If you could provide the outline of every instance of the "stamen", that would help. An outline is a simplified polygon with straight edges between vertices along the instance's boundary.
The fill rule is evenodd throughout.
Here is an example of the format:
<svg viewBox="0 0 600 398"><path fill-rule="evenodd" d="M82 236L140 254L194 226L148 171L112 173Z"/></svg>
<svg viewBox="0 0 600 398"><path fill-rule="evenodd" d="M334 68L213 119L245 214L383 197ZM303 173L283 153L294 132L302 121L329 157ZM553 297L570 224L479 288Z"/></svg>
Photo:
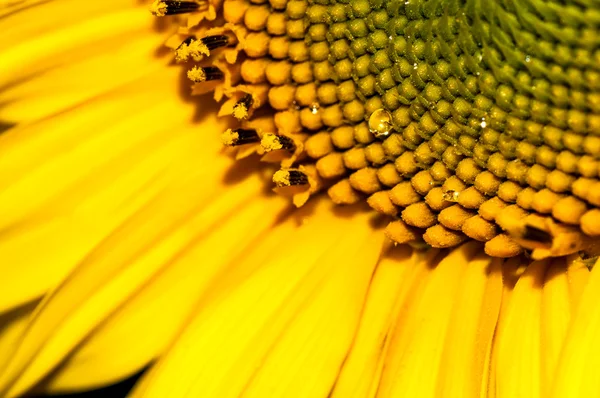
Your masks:
<svg viewBox="0 0 600 398"><path fill-rule="evenodd" d="M207 47L199 40L197 40L193 37L189 37L180 44L180 45L175 51L175 58L177 62L181 62L186 61L191 57L197 62L201 61L204 56L209 56L210 53Z"/></svg>
<svg viewBox="0 0 600 398"><path fill-rule="evenodd" d="M308 185L309 181L307 175L301 171L296 169L282 170L277 171L273 176L272 181L279 187L284 187L295 186Z"/></svg>
<svg viewBox="0 0 600 398"><path fill-rule="evenodd" d="M198 83L215 80L220 80L224 78L224 74L219 68L215 67L196 67L196 66L187 72L187 77L192 81Z"/></svg>
<svg viewBox="0 0 600 398"><path fill-rule="evenodd" d="M255 130L249 129L237 129L233 130L228 128L221 136L224 145L231 146L237 146L246 144L257 143L260 141L260 138Z"/></svg>
<svg viewBox="0 0 600 398"><path fill-rule="evenodd" d="M286 136L269 133L262 136L261 145L265 151L265 152L269 152L277 150L286 150L290 152L294 152L296 148L294 141L290 138Z"/></svg>
<svg viewBox="0 0 600 398"><path fill-rule="evenodd" d="M193 12L199 10L201 6L205 6L207 4L203 1L198 2L194 1L183 1L161 0L155 0L150 7L150 11L153 15L161 17L163 16L180 14Z"/></svg>
<svg viewBox="0 0 600 398"><path fill-rule="evenodd" d="M235 106L234 104L232 115L237 119L240 120L244 119L248 117L249 111L254 101L251 94L246 94L243 98L236 102Z"/></svg>
<svg viewBox="0 0 600 398"><path fill-rule="evenodd" d="M192 36L185 39L175 51L175 58L177 62L187 61L190 57L199 62L205 57L210 56L210 51L229 44L230 38L225 35L213 35L198 39Z"/></svg>

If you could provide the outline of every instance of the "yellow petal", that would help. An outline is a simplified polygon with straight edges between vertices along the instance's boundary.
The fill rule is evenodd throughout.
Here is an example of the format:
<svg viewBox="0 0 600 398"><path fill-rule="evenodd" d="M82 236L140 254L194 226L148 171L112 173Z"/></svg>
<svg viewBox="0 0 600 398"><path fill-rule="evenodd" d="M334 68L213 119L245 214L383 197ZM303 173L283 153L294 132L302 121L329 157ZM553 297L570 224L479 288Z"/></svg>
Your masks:
<svg viewBox="0 0 600 398"><path fill-rule="evenodd" d="M0 315L0 372L4 369L5 365L16 348L19 340L22 334L25 330L31 316L39 301L32 301L4 314Z"/></svg>
<svg viewBox="0 0 600 398"><path fill-rule="evenodd" d="M299 211L298 217L308 219L297 231L287 235L284 244L274 252L258 267L241 259L241 269L253 269L253 274L246 271L226 277L221 285L215 285L214 293L206 299L205 306L163 358L137 388L134 396L176 397L185 395L209 397L266 396L325 396L331 387L353 337L363 303L368 283L380 250L382 235L372 232L366 217L338 217L331 213L331 204L315 206L310 203ZM252 263L261 258L251 258Z"/></svg>
<svg viewBox="0 0 600 398"><path fill-rule="evenodd" d="M224 126L223 122L217 123L214 117L201 123L191 123L193 108L171 89L178 76L178 69L164 67L159 71L117 88L76 108L64 110L58 115L21 127L11 129L0 136L0 207L6 210L0 222L0 258L6 259L0 265L3 276L0 280L0 312L38 297L61 280L86 253L161 189L176 175L187 174L190 170L205 169L220 147L217 134ZM215 133L203 135L198 134L198 127ZM112 54L112 61L120 60L123 54ZM212 105L204 109L209 114L215 110ZM102 83L89 85L99 88ZM54 265L40 267L42 263Z"/></svg>
<svg viewBox="0 0 600 398"><path fill-rule="evenodd" d="M5 37L1 40L3 44L10 40L10 45L0 52L0 56L3 60L0 69L0 88L37 73L63 64L69 61L69 57L82 55L82 52L72 51L81 48L87 48L89 52L96 51L93 47L93 43L108 36L117 37L125 37L149 21L150 16L139 7L133 7L125 2L126 7L115 7L112 12L93 14L88 18L80 20L73 18L73 24L61 25L53 22L53 29L43 33L34 33L15 42L15 35L10 39ZM32 17L26 11L25 16ZM29 20L27 24L36 23Z"/></svg>
<svg viewBox="0 0 600 398"><path fill-rule="evenodd" d="M571 311L573 314L578 307L580 300L590 277L590 271L584 261L572 261L575 259L571 259L567 271L567 277L569 285L569 291L571 306Z"/></svg>
<svg viewBox="0 0 600 398"><path fill-rule="evenodd" d="M369 293L361 319L360 327L349 354L337 380L332 394L334 398L368 397L374 396L379 380L386 356L386 352L399 309L416 280L426 272L426 266L421 265L426 259L422 253L412 250L407 245L394 248L380 261L369 289Z"/></svg>
<svg viewBox="0 0 600 398"><path fill-rule="evenodd" d="M123 85L134 81L164 66L165 60L151 54L159 41L155 35L150 34L150 29L146 28L127 34L128 39L124 44L121 37L111 37L95 45L96 52L91 54L81 53L80 58L72 60L64 65L34 75L18 84L0 91L0 102L4 105L0 109L0 120L16 123L28 123L51 116L65 109L72 108Z"/></svg>
<svg viewBox="0 0 600 398"><path fill-rule="evenodd" d="M217 275L227 270L232 260L250 250L258 237L264 235L288 204L282 197L248 200L247 204L236 206L235 217L227 217L205 236L199 236L163 270L155 276L122 306L106 320L70 354L68 359L45 383L46 390L54 392L87 389L111 383L136 372L160 354L171 341L195 307L198 300ZM229 197L222 195L219 200L227 201ZM193 227L191 222L186 228Z"/></svg>
<svg viewBox="0 0 600 398"><path fill-rule="evenodd" d="M0 302L0 310L14 306L38 296L55 284L98 243L136 210L163 189L168 179L161 173L174 153L182 154L190 140L186 138L173 145L168 144L128 167L122 167L119 176L115 175L111 185L109 178L115 173L119 173L119 166L115 165L115 169L105 168L106 174L100 178L91 178L89 184L79 183L65 193L57 196L65 200L42 204L40 210L27 215L25 219L7 228L0 236L0 256L6 260L0 267L4 276L0 282L3 292ZM69 212L69 201L76 210ZM39 265L51 262L52 267ZM0 202L5 198L0 195ZM21 266L14 267L15 262ZM29 250L34 246L37 250Z"/></svg>
<svg viewBox="0 0 600 398"><path fill-rule="evenodd" d="M132 1L115 1L90 2L83 6L74 0L60 0L35 4L3 18L3 29L0 33L0 58L5 59L18 50L29 59L18 68L6 70L4 77L11 83L0 90L0 120L22 123L29 123L73 107L143 76L165 64L166 58L157 56L156 49L165 39L153 27L153 21L142 5ZM107 22L97 36L85 36L91 33L87 30L78 31L65 47L60 32L79 24L99 18L114 18L117 24L121 13L128 10L137 15L123 26L126 32L111 29L113 23ZM122 40L125 34L128 40Z"/></svg>
<svg viewBox="0 0 600 398"><path fill-rule="evenodd" d="M497 340L498 331L502 329L513 293L514 289L519 277L526 268L523 264L522 258L515 257L505 261L502 265L502 279L503 283L502 294L500 309L495 332L492 349L487 355L485 369L488 373L484 377L482 385L482 395L492 398L496 396L496 389L497 363L498 350L494 349Z"/></svg>
<svg viewBox="0 0 600 398"><path fill-rule="evenodd" d="M45 302L38 310L37 315L28 329L18 350L0 382L6 390L10 386L11 395L15 395L29 388L48 372L100 322L183 252L193 243L207 235L235 210L242 208L248 197L258 196L261 189L256 177L226 188L213 184L201 186L217 176L207 176L202 173L199 179L188 181L184 184L174 184L138 212L92 253ZM240 219L254 224L256 216L252 220Z"/></svg>
<svg viewBox="0 0 600 398"><path fill-rule="evenodd" d="M186 136L191 139L191 128L180 134L167 134L167 128L173 130L177 127L171 120L160 121L162 112L180 114L177 110L183 103L174 95L164 99L152 88L143 83L150 83L152 75L143 80L107 94L86 106L34 125L12 130L1 136L2 154L0 161L0 193L3 207L7 212L0 225L6 226L18 221L75 184L80 183L93 186L96 173L101 178L106 167L111 174L102 179L104 183L114 177L119 167L123 170L131 168L134 164L172 141L179 140ZM161 73L174 77L167 69ZM63 207L67 208L73 203L66 203ZM84 194L77 191L68 193L80 193L77 198ZM151 125L156 120L157 126ZM190 115L187 108L185 114Z"/></svg>
<svg viewBox="0 0 600 398"><path fill-rule="evenodd" d="M460 290L453 311L445 342L438 383L437 396L450 397L479 397L482 390L485 390L487 383L487 360L492 348L492 342L499 314L503 288L501 267L503 262L499 259L491 259L483 253L479 253L475 258L470 261L462 278Z"/></svg>
<svg viewBox="0 0 600 398"><path fill-rule="evenodd" d="M517 282L505 311L501 315L501 322L496 333L494 349L495 370L495 397L540 397L542 393L541 386L541 322L542 288L544 280L544 276L548 266L548 261L544 260L531 263Z"/></svg>
<svg viewBox="0 0 600 398"><path fill-rule="evenodd" d="M44 0L0 0L0 13L5 28L0 33L0 51L9 46L14 46L17 38L30 38L36 35L41 35L53 30L60 29L65 26L79 23L81 20L113 11L128 8L137 3L135 0L106 0L102 2L88 3L83 8L77 0L48 1ZM52 18L47 17L52 14Z"/></svg>
<svg viewBox="0 0 600 398"><path fill-rule="evenodd" d="M567 331L571 318L571 305L569 291L569 285L567 275L567 267L565 259L557 259L552 262L546 273L542 291L541 314L541 362L542 370L541 377L542 397L550 397L552 390L552 386L556 376L556 370L559 360L560 354L564 344Z"/></svg>
<svg viewBox="0 0 600 398"><path fill-rule="evenodd" d="M331 389L352 341L358 323L365 294L381 242L381 236L369 236L360 247L355 243L323 261L339 262L335 274L331 275L312 300L297 316L293 324L278 341L255 376L244 391L243 397L263 397L267 395L286 397L304 397L308 396L325 397ZM344 255L355 255L352 259L345 258ZM353 269L348 271L347 266Z"/></svg>
<svg viewBox="0 0 600 398"><path fill-rule="evenodd" d="M437 266L433 263L428 265L431 269L420 285L415 285L414 290L407 299L391 341L377 397L436 397L436 384L439 374L446 337L452 317L452 311L459 296L460 283L467 266L479 248L478 244L466 244L444 256Z"/></svg>
<svg viewBox="0 0 600 398"><path fill-rule="evenodd" d="M574 397L594 397L600 395L600 380L597 376L597 370L600 366L600 317L600 308L598 304L600 297L600 261L597 261L592 271L587 285L581 297L578 308L573 314L573 318L565 339L565 343L555 375L556 379L552 389L552 397Z"/></svg>

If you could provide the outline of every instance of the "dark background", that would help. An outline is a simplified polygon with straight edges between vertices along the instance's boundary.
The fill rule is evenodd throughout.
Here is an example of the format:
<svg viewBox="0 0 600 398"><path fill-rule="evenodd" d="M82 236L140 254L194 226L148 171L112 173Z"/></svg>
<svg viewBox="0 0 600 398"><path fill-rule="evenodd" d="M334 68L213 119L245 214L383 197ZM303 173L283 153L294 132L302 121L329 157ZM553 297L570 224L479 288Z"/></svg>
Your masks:
<svg viewBox="0 0 600 398"><path fill-rule="evenodd" d="M125 397L135 384L137 380L141 375L141 372L119 383L103 388L83 393L56 395L30 395L29 398L89 398L106 397L111 398L113 397L118 398Z"/></svg>

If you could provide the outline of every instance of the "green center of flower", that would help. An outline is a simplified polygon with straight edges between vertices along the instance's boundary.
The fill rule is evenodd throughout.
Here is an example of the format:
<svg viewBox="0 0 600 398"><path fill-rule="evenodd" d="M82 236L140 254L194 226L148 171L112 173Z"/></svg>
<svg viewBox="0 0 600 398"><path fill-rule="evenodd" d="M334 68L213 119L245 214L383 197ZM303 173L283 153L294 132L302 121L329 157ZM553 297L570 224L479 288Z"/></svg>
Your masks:
<svg viewBox="0 0 600 398"><path fill-rule="evenodd" d="M319 190L326 190L334 203L347 204L365 199L373 209L394 218L385 231L398 244L422 239L433 247L452 247L470 238L484 242L487 254L509 258L528 248L536 258L565 255L590 248L600 235L600 7L589 0L558 1L464 0L232 0L203 2L158 0L151 6L155 15L190 14L186 24L169 42L178 62L190 62L188 75L197 94L213 91L217 100L224 102L220 113L239 119L239 128L224 132L223 143L239 148L238 157L256 153L282 166L273 179L279 192L290 194L298 206Z"/></svg>

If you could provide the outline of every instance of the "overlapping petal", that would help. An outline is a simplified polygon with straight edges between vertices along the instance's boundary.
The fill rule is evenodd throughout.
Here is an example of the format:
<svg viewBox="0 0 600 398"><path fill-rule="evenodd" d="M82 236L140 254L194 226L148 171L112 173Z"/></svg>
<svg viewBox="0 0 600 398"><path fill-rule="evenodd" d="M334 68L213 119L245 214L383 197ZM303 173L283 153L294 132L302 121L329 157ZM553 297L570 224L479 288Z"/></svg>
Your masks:
<svg viewBox="0 0 600 398"><path fill-rule="evenodd" d="M597 304L600 291L600 262L596 262L577 308L574 312L572 321L565 337L565 343L560 356L555 375L555 381L551 392L553 397L583 397L598 396L600 392L600 382L595 373L599 363L600 354L600 308Z"/></svg>
<svg viewBox="0 0 600 398"><path fill-rule="evenodd" d="M344 218L331 213L330 205L319 205L311 216L312 205L301 209L300 219L307 217L306 222L293 233L284 234L290 223L297 223L295 219L287 219L282 226L273 230L272 238L258 245L256 253L250 249L248 258L240 259L240 272L229 275L206 298L205 305L168 352L150 372L136 389L134 396L176 397L185 395L210 397L325 396L332 387L353 338L371 276L380 254L382 238L370 225L366 216L349 213ZM285 238L275 249L271 240ZM257 269L256 260L264 262Z"/></svg>
<svg viewBox="0 0 600 398"><path fill-rule="evenodd" d="M30 122L43 117L47 117L144 76L164 64L165 60L155 56L156 47L161 41L160 34L152 29L154 22L139 2L131 0L122 1L114 0L87 3L83 7L81 2L70 0L33 2L2 16L2 31L0 35L0 91L0 119L10 122Z"/></svg>

